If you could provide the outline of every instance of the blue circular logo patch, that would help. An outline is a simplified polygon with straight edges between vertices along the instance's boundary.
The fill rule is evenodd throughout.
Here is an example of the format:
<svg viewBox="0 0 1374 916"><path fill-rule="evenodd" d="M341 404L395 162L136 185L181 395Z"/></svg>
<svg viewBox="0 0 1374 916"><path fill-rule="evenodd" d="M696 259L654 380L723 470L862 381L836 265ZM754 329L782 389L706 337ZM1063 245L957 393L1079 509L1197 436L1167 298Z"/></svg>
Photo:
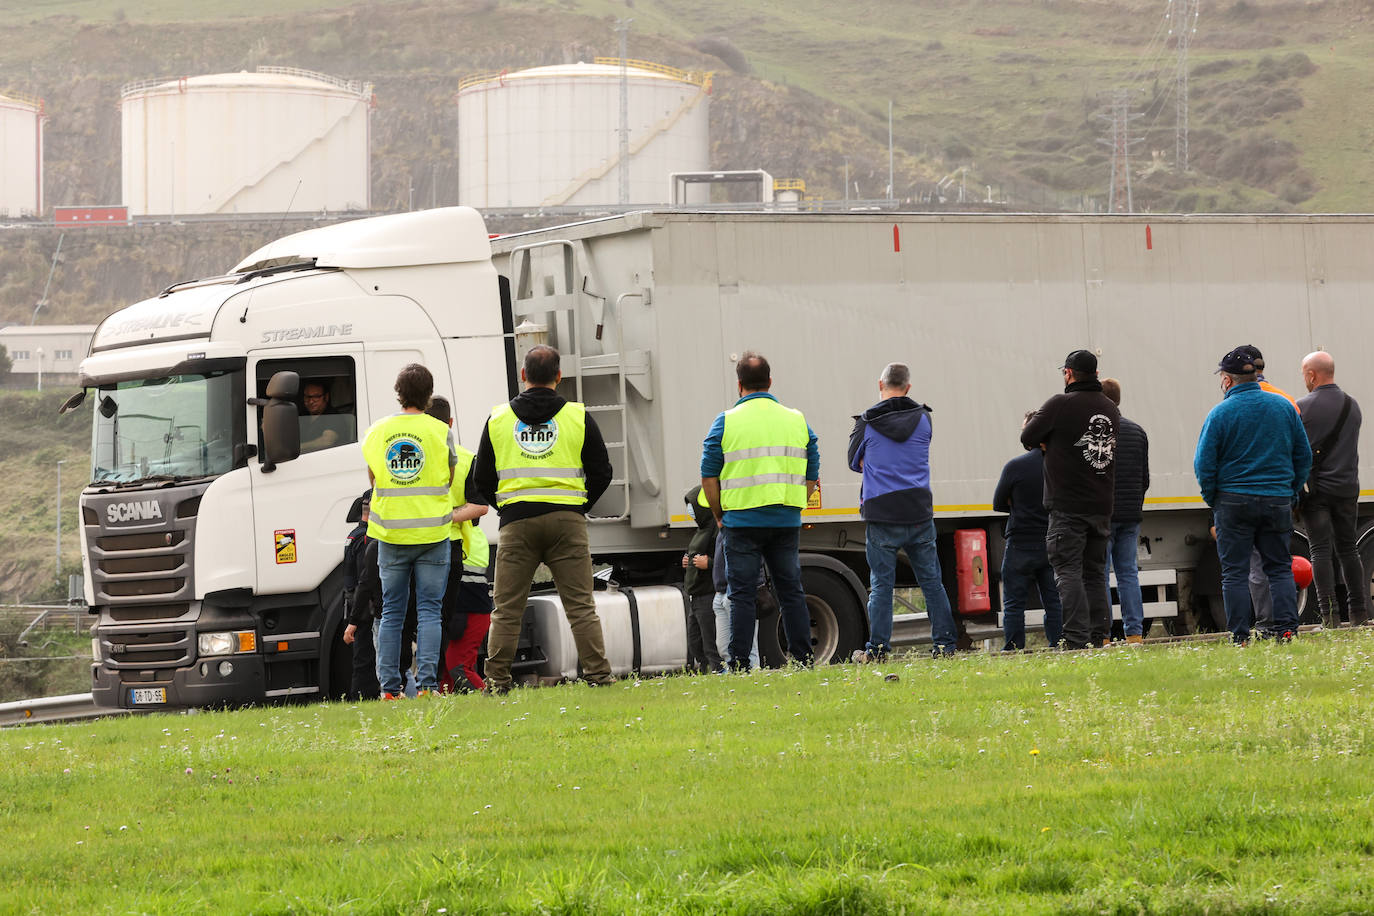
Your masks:
<svg viewBox="0 0 1374 916"><path fill-rule="evenodd" d="M537 457L548 453L556 444L559 432L556 420L551 419L546 422L537 424L530 424L517 420L514 429L514 441L518 448L527 455Z"/></svg>
<svg viewBox="0 0 1374 916"><path fill-rule="evenodd" d="M424 466L425 456L419 440L408 436L401 436L388 443L385 455L386 466L391 476L400 481L408 481L418 476Z"/></svg>

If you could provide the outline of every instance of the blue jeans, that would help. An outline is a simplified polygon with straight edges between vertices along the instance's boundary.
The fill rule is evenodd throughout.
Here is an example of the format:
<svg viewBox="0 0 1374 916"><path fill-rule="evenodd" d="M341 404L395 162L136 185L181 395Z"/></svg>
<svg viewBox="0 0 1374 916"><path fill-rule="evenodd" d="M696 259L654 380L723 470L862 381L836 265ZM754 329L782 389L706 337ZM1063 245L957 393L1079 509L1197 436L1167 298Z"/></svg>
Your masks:
<svg viewBox="0 0 1374 916"><path fill-rule="evenodd" d="M400 645L412 575L416 586L417 636L416 660L418 688L433 690L438 686L437 668L442 636L442 604L447 585L451 555L450 542L446 539L432 544L400 545L378 541L378 557L382 594L382 611L377 640L377 671L382 692L400 695L403 683L399 669Z"/></svg>
<svg viewBox="0 0 1374 916"><path fill-rule="evenodd" d="M718 653L724 664L728 663L730 655L730 646L732 638L732 618L729 601L726 593L717 592L714 596L712 605L716 620L716 629L715 634ZM756 630L749 657L751 668L756 668L760 665L757 632Z"/></svg>
<svg viewBox="0 0 1374 916"><path fill-rule="evenodd" d="M1296 632L1298 625L1296 589L1292 574L1290 544L1292 529L1291 500L1285 496L1264 496L1223 492L1218 494L1214 506L1218 553L1222 568L1222 589L1228 629L1237 642L1245 641L1251 634L1251 603L1248 581L1252 549L1258 550L1272 597L1274 633Z"/></svg>
<svg viewBox="0 0 1374 916"><path fill-rule="evenodd" d="M809 664L812 660L810 615L801 581L799 550L800 528L727 527L723 528L729 600L732 620L729 663L732 668L742 669L748 666L757 627L756 601L760 569L766 565L778 598L784 632L788 642L788 652L798 663Z"/></svg>
<svg viewBox="0 0 1374 916"><path fill-rule="evenodd" d="M957 638L952 609L945 589L936 549L936 530L933 520L923 524L909 525L869 522L866 527L866 556L871 571L868 610L870 633L867 651L882 653L889 652L893 617L893 593L898 551L905 551L923 595L931 625L932 641L937 652L951 654L955 651Z"/></svg>
<svg viewBox="0 0 1374 916"><path fill-rule="evenodd" d="M1006 543L1001 568L1001 593L1005 650L1025 648L1025 632L1024 619L1028 596L1033 587L1038 591L1044 612L1044 632L1050 647L1057 647L1062 638L1062 610L1052 568L1042 542L1037 548L1019 547L1011 543Z"/></svg>
<svg viewBox="0 0 1374 916"><path fill-rule="evenodd" d="M1108 567L1116 575L1124 635L1129 636L1140 636L1143 632L1143 598L1138 579L1137 550L1140 528L1140 521L1113 522L1108 541Z"/></svg>

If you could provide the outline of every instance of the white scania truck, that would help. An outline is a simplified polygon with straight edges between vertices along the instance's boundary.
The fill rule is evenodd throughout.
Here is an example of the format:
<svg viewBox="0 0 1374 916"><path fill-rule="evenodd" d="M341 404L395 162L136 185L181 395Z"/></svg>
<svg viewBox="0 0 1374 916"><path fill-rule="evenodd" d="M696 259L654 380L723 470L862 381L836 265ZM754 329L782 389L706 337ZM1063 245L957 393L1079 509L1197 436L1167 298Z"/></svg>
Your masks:
<svg viewBox="0 0 1374 916"><path fill-rule="evenodd" d="M933 486L948 588L973 635L996 630L1001 519L991 511L991 494L1003 462L1017 454L1020 416L1057 391L1064 353L1087 346L1124 386L1123 412L1149 431L1151 480L1139 550L1147 613L1183 629L1217 626L1218 568L1190 463L1199 425L1219 395L1212 372L1221 353L1247 342L1265 351L1270 381L1300 394L1299 359L1317 346L1334 351L1342 385L1359 398L1374 390L1374 373L1354 344L1374 331L1374 219L1363 217L1135 217L645 212L491 239L475 210L450 208L360 220L292 235L253 253L226 275L179 284L104 319L80 372L93 411L92 478L81 499L86 600L96 616L92 688L98 703L116 707L200 706L339 694L346 687L347 650L341 643L341 561L349 506L368 484L357 439L373 421L397 410L392 384L401 365L424 362L454 406L458 441L474 448L490 409L516 392L520 354L542 340L563 351L564 394L587 403L607 439L617 479L591 512L593 551L614 582L597 596L616 670L662 671L682 666L686 655L679 559L693 524L682 494L697 480L700 443L714 415L735 401L734 360L747 348L769 356L778 398L803 411L821 439L821 497L804 513L803 566L817 659L843 660L866 639L866 568L857 476L844 465L851 417L875 401L878 372L891 360L911 365L916 398L934 407ZM516 669L532 679L575 673L576 660L554 596L531 598ZM920 607L899 607L895 643L929 638ZM971 530L991 548L956 569L955 529ZM310 382L327 390L329 413L306 418L301 390ZM978 575L992 573L991 609L977 612ZM1374 569L1374 518L1362 517L1362 549Z"/></svg>

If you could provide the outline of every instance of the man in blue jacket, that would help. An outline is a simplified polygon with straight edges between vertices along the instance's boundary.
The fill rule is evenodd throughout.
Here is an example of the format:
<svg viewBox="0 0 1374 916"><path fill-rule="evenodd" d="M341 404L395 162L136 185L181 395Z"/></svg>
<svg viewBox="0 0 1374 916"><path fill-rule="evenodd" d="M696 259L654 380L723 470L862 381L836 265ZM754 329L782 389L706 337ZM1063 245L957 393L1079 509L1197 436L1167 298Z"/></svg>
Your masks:
<svg viewBox="0 0 1374 916"><path fill-rule="evenodd" d="M1271 635L1288 642L1297 633L1298 615L1290 552L1292 509L1311 469L1312 453L1299 416L1288 401L1261 390L1257 380L1257 368L1249 347L1238 347L1222 357L1218 369L1223 400L1207 414L1195 452L1195 473L1204 499L1214 511L1218 553L1222 568L1222 590L1228 628L1234 641L1243 645L1251 635L1251 607L1248 578L1252 548L1258 550L1272 596L1273 619Z"/></svg>
<svg viewBox="0 0 1374 916"><path fill-rule="evenodd" d="M898 552L905 551L925 600L931 625L934 656L953 655L956 647L956 629L937 554L930 478L929 451L932 434L931 409L910 399L910 375L907 365L896 363L886 366L879 380L880 401L855 419L848 450L849 469L861 473L861 514L867 523L866 553L871 572L868 611L871 636L864 650L854 655L857 662L884 657L890 649L893 612L893 592Z"/></svg>

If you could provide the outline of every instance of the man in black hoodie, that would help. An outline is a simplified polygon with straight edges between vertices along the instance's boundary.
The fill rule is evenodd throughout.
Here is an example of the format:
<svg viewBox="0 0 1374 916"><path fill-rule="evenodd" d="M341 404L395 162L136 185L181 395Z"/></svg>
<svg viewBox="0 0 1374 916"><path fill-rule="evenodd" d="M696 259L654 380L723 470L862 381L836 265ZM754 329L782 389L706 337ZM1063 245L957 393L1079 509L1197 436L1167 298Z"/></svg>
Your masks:
<svg viewBox="0 0 1374 916"><path fill-rule="evenodd" d="M476 488L499 513L499 531L494 580L494 610L488 637L487 690L502 694L512 686L511 667L518 644L519 632L534 574L541 561L549 568L569 622L586 682L606 685L613 680L605 653L603 632L595 609L591 555L585 514L611 484L612 468L602 435L583 404L568 401L555 391L561 379L559 352L551 346L539 345L527 352L520 375L527 389L507 404L497 405L484 427L474 462Z"/></svg>
<svg viewBox="0 0 1374 916"><path fill-rule="evenodd" d="M1078 649L1101 644L1110 630L1111 610L1106 571L1106 555L1114 497L1114 449L1120 417L1118 408L1103 393L1097 377L1097 357L1082 349L1071 352L1062 367L1065 392L1046 401L1022 430L1021 441L1024 447L1044 449L1045 508L1050 511L1046 545L1063 608L1063 637L1065 648Z"/></svg>
<svg viewBox="0 0 1374 916"><path fill-rule="evenodd" d="M854 661L880 660L890 649L894 586L898 551L905 551L921 589L930 621L934 656L955 654L957 633L937 554L930 476L929 451L932 434L931 408L910 398L910 374L907 365L896 363L886 366L877 384L881 400L855 419L848 448L849 469L861 473L860 512L866 523L866 556L871 570L869 605L870 637L866 647L853 655Z"/></svg>

